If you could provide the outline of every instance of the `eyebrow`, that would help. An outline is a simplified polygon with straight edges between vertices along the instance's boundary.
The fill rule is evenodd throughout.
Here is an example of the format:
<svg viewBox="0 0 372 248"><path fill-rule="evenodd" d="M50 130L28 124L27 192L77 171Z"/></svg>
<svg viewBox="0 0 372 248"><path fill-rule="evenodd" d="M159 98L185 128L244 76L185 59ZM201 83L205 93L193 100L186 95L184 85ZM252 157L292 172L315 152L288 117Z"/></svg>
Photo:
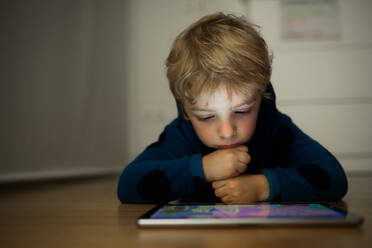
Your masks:
<svg viewBox="0 0 372 248"><path fill-rule="evenodd" d="M231 109L237 109L245 105L248 105L248 107L251 107L258 101L254 100L250 102L244 102L239 104L232 107ZM214 110L206 109L204 108L192 107L189 109L193 112L214 112Z"/></svg>
<svg viewBox="0 0 372 248"><path fill-rule="evenodd" d="M205 112L213 112L213 110L201 108L195 107L191 107L190 110L194 112L196 111Z"/></svg>
<svg viewBox="0 0 372 248"><path fill-rule="evenodd" d="M244 106L244 107L249 108L255 105L257 101L255 100L252 101L248 103L249 102L246 102L241 104L235 105L237 106L232 107L232 109L237 109ZM248 106L245 106L246 105Z"/></svg>

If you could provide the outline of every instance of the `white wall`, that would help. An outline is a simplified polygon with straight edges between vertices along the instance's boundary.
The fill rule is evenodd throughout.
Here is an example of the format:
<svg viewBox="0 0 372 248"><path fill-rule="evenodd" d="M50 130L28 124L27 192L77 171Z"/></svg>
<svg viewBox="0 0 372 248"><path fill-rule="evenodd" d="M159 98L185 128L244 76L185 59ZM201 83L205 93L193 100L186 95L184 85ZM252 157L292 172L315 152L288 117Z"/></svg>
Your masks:
<svg viewBox="0 0 372 248"><path fill-rule="evenodd" d="M68 1L62 0L2 0L0 4L0 130L0 183L12 181L109 173L120 170L128 156L126 152L126 98L125 66L126 32L126 1L116 0L103 1L79 0Z"/></svg>
<svg viewBox="0 0 372 248"><path fill-rule="evenodd" d="M165 73L164 62L168 54L172 42L178 33L205 14L221 11L246 15L249 19L262 27L262 32L274 54L272 82L277 93L279 108L286 113L306 132L319 141L334 153L348 171L359 171L372 170L372 132L368 131L372 123L372 85L370 79L372 75L372 36L369 30L372 23L372 1L366 0L351 1L340 0L341 39L334 41L284 41L280 39L280 0L274 0L217 1L209 0L162 0L152 1L140 0L131 2L130 46L128 78L131 95L129 101L130 131L129 150L131 160L149 144L155 141L166 123L176 116L176 108L168 87Z"/></svg>
<svg viewBox="0 0 372 248"><path fill-rule="evenodd" d="M280 40L280 0L274 0L91 0L36 0L31 2L26 0L5 0L0 2L0 83L0 182L33 178L54 177L103 173L120 170L148 145L156 140L166 124L176 117L176 107L168 87L164 63L174 39L184 28L204 15L219 11L242 15L261 26L263 34L274 54L272 81L277 92L279 108L290 115L301 128L322 143L340 159L346 170L359 172L372 171L372 134L369 130L372 125L372 89L370 79L372 75L372 36L370 29L372 22L372 0L340 0L341 39L333 41L292 42Z"/></svg>

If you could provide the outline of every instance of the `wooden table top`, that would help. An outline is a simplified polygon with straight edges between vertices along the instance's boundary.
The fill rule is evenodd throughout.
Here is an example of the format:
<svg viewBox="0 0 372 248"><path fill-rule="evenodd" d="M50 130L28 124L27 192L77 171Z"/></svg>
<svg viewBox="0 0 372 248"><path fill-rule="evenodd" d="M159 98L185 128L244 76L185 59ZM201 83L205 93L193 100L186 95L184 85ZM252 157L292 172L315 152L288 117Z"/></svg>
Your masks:
<svg viewBox="0 0 372 248"><path fill-rule="evenodd" d="M25 184L0 185L0 247L145 247L160 248L173 247L273 247L342 247L372 247L372 177L349 177L349 192L340 205L346 204L348 210L364 216L365 222L359 227L270 227L186 228L148 229L137 227L135 223L136 218L155 205L121 204L117 199L116 194L117 176L111 177Z"/></svg>

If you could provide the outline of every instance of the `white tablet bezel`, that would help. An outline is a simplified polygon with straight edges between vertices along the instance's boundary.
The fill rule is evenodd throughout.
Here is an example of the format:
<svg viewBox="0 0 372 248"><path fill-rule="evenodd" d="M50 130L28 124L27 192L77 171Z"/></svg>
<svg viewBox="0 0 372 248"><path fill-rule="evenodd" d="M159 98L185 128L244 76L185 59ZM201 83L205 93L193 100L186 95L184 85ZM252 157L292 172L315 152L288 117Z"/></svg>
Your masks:
<svg viewBox="0 0 372 248"><path fill-rule="evenodd" d="M216 204L165 204L159 205L144 214L137 219L137 225L144 227L161 227L178 226L182 227L205 226L287 226L291 225L302 226L321 226L328 225L349 226L362 224L363 219L362 217L342 210L331 205L323 203L317 203L336 211L343 213L345 216L340 218L332 217L302 218L304 217L294 218L293 217L287 218L211 218L184 218L176 219L172 218L168 219L153 219L149 217L164 205L218 205ZM305 204L303 203L274 203L277 204Z"/></svg>

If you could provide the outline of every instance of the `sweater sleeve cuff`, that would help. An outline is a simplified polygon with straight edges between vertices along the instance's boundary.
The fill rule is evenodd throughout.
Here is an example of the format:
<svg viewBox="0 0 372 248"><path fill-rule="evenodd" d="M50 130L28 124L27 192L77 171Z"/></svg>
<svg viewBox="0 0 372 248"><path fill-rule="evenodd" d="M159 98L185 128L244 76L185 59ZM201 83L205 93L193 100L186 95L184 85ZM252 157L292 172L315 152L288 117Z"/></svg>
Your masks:
<svg viewBox="0 0 372 248"><path fill-rule="evenodd" d="M269 183L269 191L270 189L269 197L265 200L262 202L268 202L273 201L279 196L280 192L280 187L279 180L276 174L273 170L267 169L263 169L261 172L265 175Z"/></svg>
<svg viewBox="0 0 372 248"><path fill-rule="evenodd" d="M196 154L192 156L191 157L190 162L191 176L194 177L198 177L204 180L205 180L204 171L203 172L202 162L202 158L201 154Z"/></svg>

